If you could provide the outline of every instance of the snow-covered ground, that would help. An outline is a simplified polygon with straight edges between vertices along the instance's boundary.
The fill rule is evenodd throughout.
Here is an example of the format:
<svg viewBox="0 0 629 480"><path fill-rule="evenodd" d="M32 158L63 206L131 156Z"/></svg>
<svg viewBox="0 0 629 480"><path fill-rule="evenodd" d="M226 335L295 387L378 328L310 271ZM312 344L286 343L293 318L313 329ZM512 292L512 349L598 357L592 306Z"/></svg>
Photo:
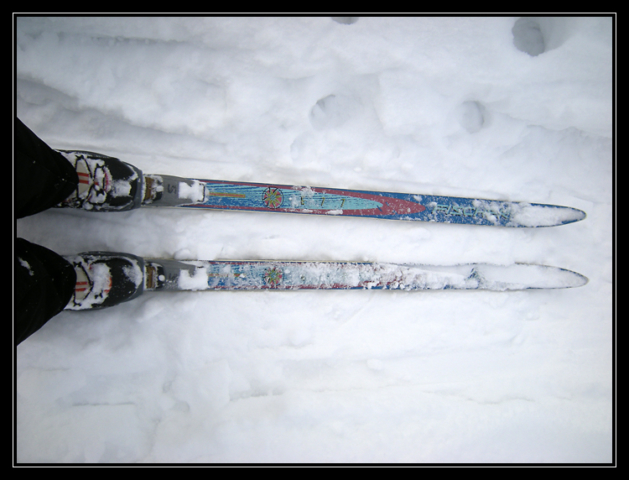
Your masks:
<svg viewBox="0 0 629 480"><path fill-rule="evenodd" d="M17 116L54 148L86 149L122 158L147 172L218 179L480 197L568 205L588 212L585 221L555 228L515 229L397 222L355 218L161 209L101 214L70 210L50 211L17 221L17 235L66 255L87 250L125 251L144 256L184 259L259 259L372 261L432 264L530 262L564 267L586 275L590 283L577 289L515 292L409 292L357 291L148 293L131 302L101 312L63 312L16 349L16 457L18 462L604 462L612 461L612 18L358 18L190 18L17 18Z"/></svg>

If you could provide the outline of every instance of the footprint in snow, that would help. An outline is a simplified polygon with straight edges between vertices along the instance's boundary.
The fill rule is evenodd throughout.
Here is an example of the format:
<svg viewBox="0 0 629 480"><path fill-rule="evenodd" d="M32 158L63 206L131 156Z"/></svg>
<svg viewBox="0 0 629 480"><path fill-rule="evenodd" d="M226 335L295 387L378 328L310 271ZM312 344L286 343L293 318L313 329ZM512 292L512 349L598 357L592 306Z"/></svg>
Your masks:
<svg viewBox="0 0 629 480"><path fill-rule="evenodd" d="M342 24L349 25L357 22L359 18L360 17L355 17L348 16L344 17L331 17L331 19L340 24Z"/></svg>
<svg viewBox="0 0 629 480"><path fill-rule="evenodd" d="M355 116L361 110L361 103L359 99L351 96L340 94L332 94L318 100L311 110L309 115L310 121L315 129L320 130L335 128L339 127Z"/></svg>
<svg viewBox="0 0 629 480"><path fill-rule="evenodd" d="M581 29L578 17L525 17L517 19L512 28L513 40L514 46L519 50L533 56L537 56L541 54L560 47L575 32Z"/></svg>
<svg viewBox="0 0 629 480"><path fill-rule="evenodd" d="M469 133L471 134L479 132L483 127L486 121L486 109L479 101L466 101L459 106L457 110L460 125Z"/></svg>
<svg viewBox="0 0 629 480"><path fill-rule="evenodd" d="M539 21L533 17L525 17L517 20L512 29L512 33L514 38L513 42L517 49L532 56L536 56L544 52L546 48L544 37Z"/></svg>

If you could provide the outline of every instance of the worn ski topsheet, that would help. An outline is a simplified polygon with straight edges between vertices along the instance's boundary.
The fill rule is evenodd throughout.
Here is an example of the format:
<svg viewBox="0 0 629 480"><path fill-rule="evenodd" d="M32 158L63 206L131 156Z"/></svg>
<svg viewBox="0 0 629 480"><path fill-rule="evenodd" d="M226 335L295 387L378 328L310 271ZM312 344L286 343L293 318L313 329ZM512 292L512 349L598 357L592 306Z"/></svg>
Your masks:
<svg viewBox="0 0 629 480"><path fill-rule="evenodd" d="M477 264L450 266L435 266L346 262L233 261L185 261L154 259L146 259L146 290L243 290L352 289L439 290L449 289L464 290L491 290L496 291L567 288L582 286L588 282L587 278L569 270L541 265L519 264L504 266Z"/></svg>
<svg viewBox="0 0 629 480"><path fill-rule="evenodd" d="M584 219L586 215L583 211L569 207L550 205L443 196L338 189L192 179L163 175L146 175L159 189L158 198L144 206L166 206L205 209L240 210L324 215L355 216L412 221L418 221L512 227L541 227L562 225Z"/></svg>

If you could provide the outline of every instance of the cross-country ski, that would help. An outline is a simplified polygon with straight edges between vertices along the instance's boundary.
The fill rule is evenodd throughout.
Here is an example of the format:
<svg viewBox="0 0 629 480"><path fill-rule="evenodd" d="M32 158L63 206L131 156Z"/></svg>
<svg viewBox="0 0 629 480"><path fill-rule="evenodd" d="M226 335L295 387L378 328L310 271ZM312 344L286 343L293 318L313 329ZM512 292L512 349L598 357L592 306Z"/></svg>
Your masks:
<svg viewBox="0 0 629 480"><path fill-rule="evenodd" d="M213 261L142 258L131 254L107 252L89 252L68 258L84 274L71 302L66 309L81 310L105 307L132 300L146 291L157 292L175 291L276 290L393 290L412 291L435 290L479 290L500 291L571 288L585 285L589 279L573 271L544 265L516 264L505 266L482 264L438 266L360 262L296 261Z"/></svg>
<svg viewBox="0 0 629 480"><path fill-rule="evenodd" d="M587 216L583 211L569 207L542 204L458 197L329 188L195 179L152 174L145 176L145 195L141 206L158 207L178 207L200 209L235 210L321 215L367 217L396 220L517 227L544 227L562 225L582 220Z"/></svg>
<svg viewBox="0 0 629 480"><path fill-rule="evenodd" d="M435 266L361 262L239 261L187 261L147 259L145 263L145 290L264 290L338 289L421 290L486 290L497 291L568 288L583 286L587 283L587 278L575 272L555 267L527 264L516 264L505 266L482 264L473 264L449 266Z"/></svg>
<svg viewBox="0 0 629 480"><path fill-rule="evenodd" d="M98 153L83 151L60 151L85 177L97 179L97 189L92 188L80 197L68 199L59 206L98 210L128 210L143 207L174 207L200 209L272 212L318 215L366 217L395 220L515 227L547 227L567 224L583 220L586 216L585 212L571 207L532 203L432 195L272 184L186 178L169 175L145 174L135 166ZM112 166L118 170L111 173Z"/></svg>

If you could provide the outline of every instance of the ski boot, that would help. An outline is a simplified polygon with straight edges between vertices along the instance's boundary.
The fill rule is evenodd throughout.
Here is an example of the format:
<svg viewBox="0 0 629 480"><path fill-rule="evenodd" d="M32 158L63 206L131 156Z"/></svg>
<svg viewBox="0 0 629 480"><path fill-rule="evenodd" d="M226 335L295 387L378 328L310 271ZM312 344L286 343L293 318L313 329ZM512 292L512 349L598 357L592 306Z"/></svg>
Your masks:
<svg viewBox="0 0 629 480"><path fill-rule="evenodd" d="M104 308L134 299L144 291L144 260L137 256L125 253L103 252L89 252L71 256L63 257L73 265L77 278L74 293L65 310L83 310Z"/></svg>
<svg viewBox="0 0 629 480"><path fill-rule="evenodd" d="M141 170L116 158L96 153L85 151L79 151L58 150L75 168L79 178L78 188L70 197L62 202L58 207L67 207L80 208L92 211L124 211L139 208L144 200L145 190L145 183L144 176Z"/></svg>

